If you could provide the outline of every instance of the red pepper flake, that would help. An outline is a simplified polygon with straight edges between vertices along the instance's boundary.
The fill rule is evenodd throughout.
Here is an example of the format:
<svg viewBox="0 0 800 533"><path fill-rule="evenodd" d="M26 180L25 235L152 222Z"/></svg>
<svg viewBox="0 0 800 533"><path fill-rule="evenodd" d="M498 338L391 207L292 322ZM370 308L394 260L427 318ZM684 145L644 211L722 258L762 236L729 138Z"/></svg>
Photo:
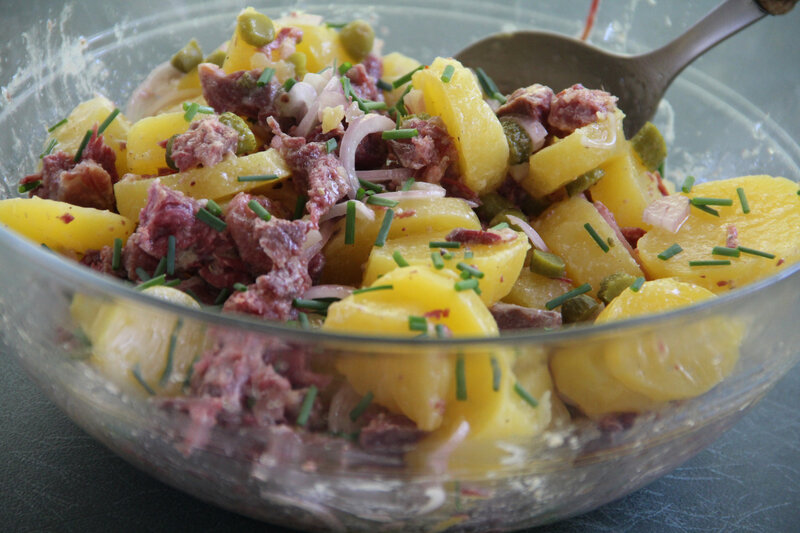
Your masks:
<svg viewBox="0 0 800 533"><path fill-rule="evenodd" d="M717 286L722 287L728 285L729 281L723 280L717 282Z"/></svg>
<svg viewBox="0 0 800 533"><path fill-rule="evenodd" d="M423 314L424 317L438 320L449 317L449 308L445 308L443 309L435 309Z"/></svg>
<svg viewBox="0 0 800 533"><path fill-rule="evenodd" d="M660 174L657 170L655 171L646 173L649 178L657 183L657 187L660 193L664 196L668 196L670 195L669 191L664 184Z"/></svg>
<svg viewBox="0 0 800 533"><path fill-rule="evenodd" d="M776 266L780 266L781 265L785 262L784 258L780 258L776 264Z"/></svg>
<svg viewBox="0 0 800 533"><path fill-rule="evenodd" d="M417 215L416 214L416 210L412 209L407 209L409 210L404 210L401 212L396 212L394 218L396 219L400 219L409 217Z"/></svg>
<svg viewBox="0 0 800 533"><path fill-rule="evenodd" d="M74 216L68 213L64 213L64 214L58 217L63 223L68 224L74 220Z"/></svg>
<svg viewBox="0 0 800 533"><path fill-rule="evenodd" d="M457 242L464 244L485 244L489 245L494 244L508 240L512 240L516 238L516 234L508 232L508 239L502 234L489 231L477 230L473 230L465 228L456 228L449 233L446 237L446 241Z"/></svg>

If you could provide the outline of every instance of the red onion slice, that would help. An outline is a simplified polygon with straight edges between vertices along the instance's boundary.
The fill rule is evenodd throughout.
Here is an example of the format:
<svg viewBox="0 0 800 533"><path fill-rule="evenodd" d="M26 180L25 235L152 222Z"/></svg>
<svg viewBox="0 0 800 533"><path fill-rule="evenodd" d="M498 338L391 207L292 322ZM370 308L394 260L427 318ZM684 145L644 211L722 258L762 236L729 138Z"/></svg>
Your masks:
<svg viewBox="0 0 800 533"><path fill-rule="evenodd" d="M465 440L468 435L471 427L467 421L462 421L452 434L440 445L428 455L427 462L431 472L438 474L446 473L449 457L459 444Z"/></svg>
<svg viewBox="0 0 800 533"><path fill-rule="evenodd" d="M395 128L395 122L386 116L370 113L354 120L349 126L342 137L340 148L339 157L350 181L350 190L348 194L349 198L354 198L359 187L355 167L355 157L357 148L363 139L369 134L389 130Z"/></svg>
<svg viewBox="0 0 800 533"><path fill-rule="evenodd" d="M354 289L354 287L329 284L331 285L321 285L313 286L306 291L303 295L303 299L334 298L343 299L350 295Z"/></svg>
<svg viewBox="0 0 800 533"><path fill-rule="evenodd" d="M614 232L617 238L622 244L637 263L639 262L636 255L633 250L618 224L613 214L602 202L597 201L592 203L599 213L611 228Z"/></svg>
<svg viewBox="0 0 800 533"><path fill-rule="evenodd" d="M534 246L541 251L548 252L550 251L546 244L541 237L532 227L529 223L513 215L506 215L509 221L515 225L519 226L529 239Z"/></svg>
<svg viewBox="0 0 800 533"><path fill-rule="evenodd" d="M297 82L286 95L286 98L279 98L275 101L275 105L280 114L286 116L290 116L296 119L306 116L313 103L317 98L317 93L313 86L304 82Z"/></svg>
<svg viewBox="0 0 800 533"><path fill-rule="evenodd" d="M446 190L438 185L420 182L414 184L410 190L406 191L398 191L374 194L374 196L397 201L401 200L431 198L443 198L446 194Z"/></svg>
<svg viewBox="0 0 800 533"><path fill-rule="evenodd" d="M331 207L325 214L320 217L319 222L347 215L346 214L347 202L342 202ZM362 202L356 200L355 204L356 210L356 216L371 221L375 221L375 213Z"/></svg>
<svg viewBox="0 0 800 533"><path fill-rule="evenodd" d="M690 202L688 197L680 195L671 195L659 198L648 205L643 212L642 219L646 224L662 228L675 234L688 218L690 211Z"/></svg>
<svg viewBox="0 0 800 533"><path fill-rule="evenodd" d="M356 171L357 178L362 180L371 182L398 181L404 181L414 176L414 170L406 168L396 168L392 169L385 169L361 171Z"/></svg>

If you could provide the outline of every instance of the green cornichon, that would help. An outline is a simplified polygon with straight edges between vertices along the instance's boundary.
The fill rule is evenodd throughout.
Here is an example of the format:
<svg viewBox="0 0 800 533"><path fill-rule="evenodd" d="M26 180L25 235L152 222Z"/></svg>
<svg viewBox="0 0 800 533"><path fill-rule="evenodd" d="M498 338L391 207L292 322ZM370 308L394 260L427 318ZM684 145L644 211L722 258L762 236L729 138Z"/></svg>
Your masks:
<svg viewBox="0 0 800 533"><path fill-rule="evenodd" d="M213 52L206 57L203 62L207 63L211 63L216 65L222 67L223 64L226 57L226 52L222 50L218 49Z"/></svg>
<svg viewBox="0 0 800 533"><path fill-rule="evenodd" d="M561 306L562 322L565 324L590 321L594 319L600 310L600 304L595 300L586 294L582 294L565 301Z"/></svg>
<svg viewBox="0 0 800 533"><path fill-rule="evenodd" d="M340 31L339 35L342 45L349 54L357 61L361 61L372 51L375 36L374 31L370 24L362 20L354 20L343 27Z"/></svg>
<svg viewBox="0 0 800 533"><path fill-rule="evenodd" d="M514 165L527 162L530 157L532 150L532 142L529 135L516 120L510 117L501 117L500 121L507 139L509 148L509 164Z"/></svg>
<svg viewBox="0 0 800 533"><path fill-rule="evenodd" d="M565 263L562 258L554 254L536 249L531 252L530 271L551 278L559 278L565 276Z"/></svg>
<svg viewBox="0 0 800 533"><path fill-rule="evenodd" d="M188 73L203 61L203 54L199 45L195 39L191 39L186 45L173 56L170 62L173 67L184 73Z"/></svg>
<svg viewBox="0 0 800 533"><path fill-rule="evenodd" d="M476 208L476 212L481 219L485 221L489 221L503 211L514 207L510 201L498 193L496 192L489 192L480 196L481 205Z"/></svg>
<svg viewBox="0 0 800 533"><path fill-rule="evenodd" d="M605 171L600 168L596 168L583 174L573 181L567 184L565 187L567 194L571 197L581 193L588 189L605 176Z"/></svg>
<svg viewBox="0 0 800 533"><path fill-rule="evenodd" d="M239 137L237 145L236 154L240 155L253 152L257 149L255 136L245 121L240 117L234 113L230 112L225 112L219 116L219 121L229 126L237 131Z"/></svg>
<svg viewBox="0 0 800 533"><path fill-rule="evenodd" d="M618 272L605 277L602 281L598 293L598 298L607 305L627 288L631 286L636 281L636 277L624 272Z"/></svg>
<svg viewBox="0 0 800 533"><path fill-rule="evenodd" d="M510 227L516 231L522 231L522 229L508 219L508 215L516 216L524 221L528 220L526 215L521 211L512 207L511 209L504 209L494 216L489 223L489 228L501 223L506 222Z"/></svg>
<svg viewBox="0 0 800 533"><path fill-rule="evenodd" d="M646 168L652 172L659 168L666 158L667 154L667 149L666 144L660 132L656 126L648 121L631 139L632 146Z"/></svg>
<svg viewBox="0 0 800 533"><path fill-rule="evenodd" d="M266 45L273 41L275 37L275 30L272 20L264 14L248 10L247 12L241 14L237 19L237 24L239 33L245 42L256 47L261 47Z"/></svg>

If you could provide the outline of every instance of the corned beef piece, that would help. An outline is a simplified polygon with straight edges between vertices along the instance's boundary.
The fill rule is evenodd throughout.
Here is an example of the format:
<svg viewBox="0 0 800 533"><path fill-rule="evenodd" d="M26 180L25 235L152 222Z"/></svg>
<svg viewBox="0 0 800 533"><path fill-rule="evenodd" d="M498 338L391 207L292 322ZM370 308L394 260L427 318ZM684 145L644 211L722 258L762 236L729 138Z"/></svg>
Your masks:
<svg viewBox="0 0 800 533"><path fill-rule="evenodd" d="M218 113L229 111L257 121L263 125L269 117L279 115L273 104L281 88L279 83L273 78L270 82L262 86L258 86L257 81L261 74L260 70L240 71L227 74L218 66L208 63L201 63L198 67L198 73L204 96L209 105Z"/></svg>
<svg viewBox="0 0 800 533"><path fill-rule="evenodd" d="M508 115L518 115L530 118L543 124L546 124L552 101L554 97L554 93L551 88L540 84L535 84L528 87L517 89L509 96L505 104L501 105L496 111L497 117Z"/></svg>
<svg viewBox="0 0 800 533"><path fill-rule="evenodd" d="M359 431L359 445L364 449L371 452L387 454L401 454L409 451L428 433L419 429L414 422L402 415L385 412L379 412Z"/></svg>
<svg viewBox="0 0 800 533"><path fill-rule="evenodd" d="M238 131L220 121L215 115L192 123L186 132L175 137L172 146L171 157L180 172L200 166L211 167L222 161L227 154L235 154L238 141Z"/></svg>
<svg viewBox="0 0 800 533"><path fill-rule="evenodd" d="M363 100L378 101L383 101L383 93L376 86L377 79L369 74L364 64L355 64L345 74L350 80L352 89L355 94Z"/></svg>
<svg viewBox="0 0 800 533"><path fill-rule="evenodd" d="M418 179L431 183L439 183L446 174L450 166L456 163L458 156L455 146L440 117L421 118L415 117L403 122L403 128L418 129L419 135L409 139L392 140L388 142L391 152L395 155L401 166L415 170Z"/></svg>
<svg viewBox="0 0 800 533"><path fill-rule="evenodd" d="M562 318L560 312L527 307L499 302L493 305L489 310L495 319L500 330L530 329L533 328L554 328L562 326Z"/></svg>
<svg viewBox="0 0 800 533"><path fill-rule="evenodd" d="M578 83L568 88L561 91L553 97L547 121L548 129L553 133L561 137L568 135L576 129L598 121L598 114L615 113L617 98L602 90L591 90Z"/></svg>

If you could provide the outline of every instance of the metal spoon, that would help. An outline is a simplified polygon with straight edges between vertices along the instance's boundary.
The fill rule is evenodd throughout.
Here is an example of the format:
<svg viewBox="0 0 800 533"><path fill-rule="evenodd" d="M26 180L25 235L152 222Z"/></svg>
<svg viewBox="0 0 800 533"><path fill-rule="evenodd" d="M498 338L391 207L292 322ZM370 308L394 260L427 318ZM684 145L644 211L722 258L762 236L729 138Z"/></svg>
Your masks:
<svg viewBox="0 0 800 533"><path fill-rule="evenodd" d="M455 57L465 65L472 68L482 67L494 80L501 92L508 93L519 87L535 83L548 85L557 91L579 82L589 88L601 88L618 97L618 106L625 114L625 134L630 138L653 116L664 93L674 78L696 58L720 42L768 14L779 15L790 11L798 0L725 0L682 35L663 47L643 55L623 56L609 53L581 41L553 33L526 31L491 36L464 49Z"/></svg>

